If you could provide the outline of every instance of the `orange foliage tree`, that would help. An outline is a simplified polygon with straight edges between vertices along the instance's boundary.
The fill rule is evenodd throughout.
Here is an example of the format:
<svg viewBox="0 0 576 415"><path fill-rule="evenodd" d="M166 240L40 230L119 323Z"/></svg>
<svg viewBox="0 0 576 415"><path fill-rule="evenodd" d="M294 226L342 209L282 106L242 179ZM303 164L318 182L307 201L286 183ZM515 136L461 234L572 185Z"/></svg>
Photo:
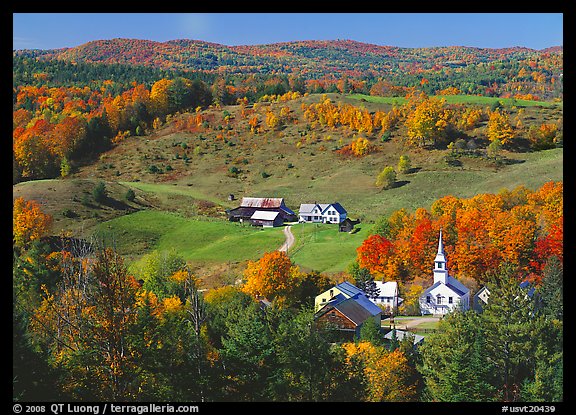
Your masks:
<svg viewBox="0 0 576 415"><path fill-rule="evenodd" d="M281 251L267 252L257 261L249 261L244 272L244 276L246 280L242 290L247 293L255 297L261 296L273 300L277 298L281 299L285 299L288 294L295 289L299 280L299 274L298 267L294 266L286 253Z"/></svg>
<svg viewBox="0 0 576 415"><path fill-rule="evenodd" d="M21 247L25 247L32 241L37 240L48 232L52 223L52 217L42 212L38 203L33 200L28 201L21 197L14 200L13 211L13 240L14 244Z"/></svg>

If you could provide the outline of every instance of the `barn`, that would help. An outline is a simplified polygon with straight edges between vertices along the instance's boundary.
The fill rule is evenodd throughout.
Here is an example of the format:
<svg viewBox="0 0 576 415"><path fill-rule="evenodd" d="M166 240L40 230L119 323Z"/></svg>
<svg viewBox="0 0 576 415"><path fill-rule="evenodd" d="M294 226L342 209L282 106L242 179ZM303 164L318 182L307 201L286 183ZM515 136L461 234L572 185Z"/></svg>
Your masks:
<svg viewBox="0 0 576 415"><path fill-rule="evenodd" d="M229 220L237 222L240 221L250 221L255 213L256 211L265 212L277 212L278 214L280 223L296 221L297 217L295 213L286 206L283 198L267 198L247 197L243 197L239 207L232 209L226 211Z"/></svg>

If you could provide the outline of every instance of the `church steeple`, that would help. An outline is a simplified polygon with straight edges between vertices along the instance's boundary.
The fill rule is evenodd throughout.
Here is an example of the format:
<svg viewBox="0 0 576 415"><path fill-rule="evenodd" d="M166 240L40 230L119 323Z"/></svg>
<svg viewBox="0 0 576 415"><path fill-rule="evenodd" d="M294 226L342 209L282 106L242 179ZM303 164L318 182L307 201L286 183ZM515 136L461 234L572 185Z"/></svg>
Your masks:
<svg viewBox="0 0 576 415"><path fill-rule="evenodd" d="M439 241L438 246L438 251L435 258L434 263L434 283L440 281L444 284L447 284L448 280L448 272L446 266L446 262L443 245L442 234L442 229L440 229Z"/></svg>

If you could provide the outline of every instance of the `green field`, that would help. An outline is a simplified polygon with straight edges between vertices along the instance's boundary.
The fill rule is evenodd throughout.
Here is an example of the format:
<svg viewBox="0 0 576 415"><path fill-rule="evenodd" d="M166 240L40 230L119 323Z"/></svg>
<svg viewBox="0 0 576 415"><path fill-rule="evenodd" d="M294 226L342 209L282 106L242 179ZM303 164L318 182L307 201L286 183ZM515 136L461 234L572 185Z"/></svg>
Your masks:
<svg viewBox="0 0 576 415"><path fill-rule="evenodd" d="M345 271L348 266L356 257L356 248L360 246L365 238L368 236L371 225L361 223L356 226L359 230L355 233L351 234L344 232L339 232L337 225L323 224L300 224L292 226L292 231L296 241L294 246L289 252L292 261L297 264L306 269L310 269L329 273Z"/></svg>
<svg viewBox="0 0 576 415"><path fill-rule="evenodd" d="M119 253L133 260L153 250L174 250L185 259L192 262L197 261L212 263L221 263L231 261L243 261L249 259L258 259L264 252L276 250L284 241L284 236L281 229L260 229L245 225L218 220L210 221L184 218L176 214L158 211L148 210L134 213L100 224L97 228L96 233L115 246Z"/></svg>
<svg viewBox="0 0 576 415"><path fill-rule="evenodd" d="M529 107L533 106L550 107L558 104L555 103L542 101L535 101L510 98L489 97L472 95L436 95L433 97L444 98L448 104L491 105L499 101L505 106ZM399 106L407 102L407 99L403 97L384 97L361 94L352 94L348 96L353 99L362 100L375 103L395 105Z"/></svg>

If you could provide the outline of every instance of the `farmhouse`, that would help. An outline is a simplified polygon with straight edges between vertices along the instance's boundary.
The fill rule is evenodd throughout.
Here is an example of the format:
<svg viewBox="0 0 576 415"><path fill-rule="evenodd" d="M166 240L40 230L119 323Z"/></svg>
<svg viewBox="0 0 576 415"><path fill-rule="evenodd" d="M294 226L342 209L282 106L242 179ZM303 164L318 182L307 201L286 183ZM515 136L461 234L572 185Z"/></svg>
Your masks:
<svg viewBox="0 0 576 415"><path fill-rule="evenodd" d="M379 290L379 295L375 298L370 298L374 303L384 309L386 313L390 314L396 311L398 306L403 302L403 299L399 297L398 292L398 286L397 282L393 281L384 282L380 281L374 281L376 286Z"/></svg>
<svg viewBox="0 0 576 415"><path fill-rule="evenodd" d="M461 307L466 311L469 307L469 289L456 279L448 274L442 239L442 231L440 231L438 251L434 261L434 281L433 285L424 291L419 299L421 314L445 314L457 308Z"/></svg>
<svg viewBox="0 0 576 415"><path fill-rule="evenodd" d="M276 223L282 224L285 222L290 222L298 220L296 214L286 206L283 198L267 198L243 197L239 207L232 209L226 211L229 220L237 222L250 221L256 212L272 212L278 213L278 219L272 219L272 222L276 221ZM255 221L268 221L271 219L258 219L263 217L261 213L255 217Z"/></svg>
<svg viewBox="0 0 576 415"><path fill-rule="evenodd" d="M337 202L329 204L320 204L316 203L312 204L301 204L299 210L299 222L310 223L341 223L347 218L347 211Z"/></svg>
<svg viewBox="0 0 576 415"><path fill-rule="evenodd" d="M346 334L352 334L354 338L359 336L362 325L371 318L380 326L382 310L368 299L361 291L350 298L341 293L334 297L315 313L315 320L318 325L329 325Z"/></svg>

